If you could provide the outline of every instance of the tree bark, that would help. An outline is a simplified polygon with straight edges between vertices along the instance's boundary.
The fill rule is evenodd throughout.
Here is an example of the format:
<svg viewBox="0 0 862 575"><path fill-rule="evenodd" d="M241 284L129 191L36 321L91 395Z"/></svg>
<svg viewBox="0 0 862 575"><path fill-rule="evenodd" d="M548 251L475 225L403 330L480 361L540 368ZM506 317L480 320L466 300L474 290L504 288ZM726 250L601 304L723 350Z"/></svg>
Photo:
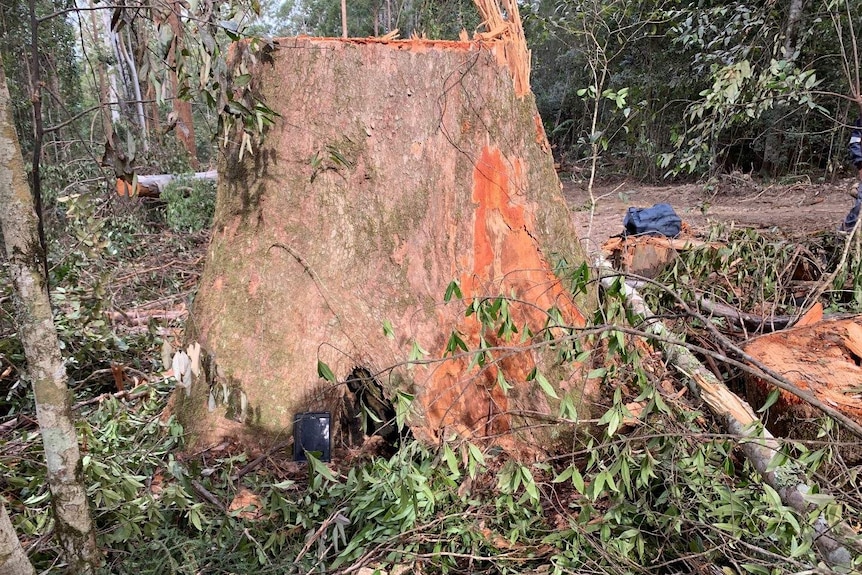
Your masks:
<svg viewBox="0 0 862 575"><path fill-rule="evenodd" d="M56 525L56 531L65 559L74 573L90 573L99 564L100 559L83 482L80 456L71 414L65 367L61 356L44 274L45 253L40 246L33 200L26 180L23 161L11 114L10 99L4 72L0 65L0 206L0 226L5 245L5 252L18 303L17 319L35 396L37 416L42 434L47 468L47 481L51 492Z"/></svg>
<svg viewBox="0 0 862 575"><path fill-rule="evenodd" d="M137 115L137 122L144 152L149 150L148 136L149 132L140 85L141 84L131 47L128 47L121 33L117 33L117 43L119 51L128 68L128 75L132 94L135 100L135 108ZM126 37L131 45L131 34L127 31Z"/></svg>
<svg viewBox="0 0 862 575"><path fill-rule="evenodd" d="M7 513L4 500L0 499L0 573L11 575L34 575L35 571L26 553L22 547Z"/></svg>
<svg viewBox="0 0 862 575"><path fill-rule="evenodd" d="M800 24L804 7L804 0L791 0L788 9L788 16L784 31L785 37L783 47L784 52L783 57L789 59L793 56L797 48L797 42Z"/></svg>
<svg viewBox="0 0 862 575"><path fill-rule="evenodd" d="M296 411L338 411L348 375L359 365L375 376L391 400L398 391L415 397L409 421L414 436L431 442L450 434L488 438L512 446L527 438L532 446L551 447L555 431L542 425L566 394L588 415L586 371L543 346L549 310L555 308L566 325L582 326L594 307L594 293L576 300L553 272L559 266L568 273L585 261L553 165L553 158L523 69L522 55L503 40L459 42L286 39L251 74L266 103L280 115L260 148L240 159L235 151L222 155L213 240L187 335L192 357L203 346L190 388L178 391L178 415L194 441L208 443L228 434L255 438L289 431ZM473 302L505 297L511 323L519 330L508 338L500 325L486 326L465 310ZM490 345L488 362L478 365L458 344L451 354L454 331L470 351ZM318 361L331 368L335 382L319 379ZM530 377L534 368L546 376L555 394L545 394L542 379ZM464 298L443 296L455 280Z"/></svg>

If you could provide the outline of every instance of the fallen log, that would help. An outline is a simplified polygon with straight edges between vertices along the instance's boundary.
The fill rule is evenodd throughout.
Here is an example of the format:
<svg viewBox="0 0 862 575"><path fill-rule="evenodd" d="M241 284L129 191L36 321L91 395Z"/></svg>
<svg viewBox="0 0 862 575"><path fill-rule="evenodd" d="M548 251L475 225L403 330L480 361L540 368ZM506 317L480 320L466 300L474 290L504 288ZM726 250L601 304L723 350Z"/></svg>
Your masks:
<svg viewBox="0 0 862 575"><path fill-rule="evenodd" d="M118 196L125 197L159 197L167 185L178 176L169 174L163 174L159 175L137 175L134 181L130 182L122 179L117 179L116 184L116 191ZM192 179L210 180L216 182L218 178L216 170L202 172L197 172L191 175Z"/></svg>
<svg viewBox="0 0 862 575"><path fill-rule="evenodd" d="M683 343L682 339L670 330L654 315L638 292L624 283L621 288L630 312L644 319L643 331L654 336L653 341L661 348L667 360L688 382L690 388L722 423L729 434L742 438L738 446L763 478L779 495L783 503L804 515L817 511L817 507L806 498L822 491L812 482L789 460L782 463L775 457L781 453L779 442L762 424L749 404L733 393L704 366ZM854 556L862 552L862 545L854 540L855 534L846 523L831 525L823 514L819 513L813 527L818 535L814 541L824 561L831 565L849 565ZM606 260L600 257L598 265L602 277L601 282L605 288L611 288L619 274Z"/></svg>
<svg viewBox="0 0 862 575"><path fill-rule="evenodd" d="M179 309L146 309L120 310L105 312L113 325L124 324L135 326L148 324L151 320L158 319L166 321L173 321L185 317L188 313L185 304L180 304Z"/></svg>
<svg viewBox="0 0 862 575"><path fill-rule="evenodd" d="M744 312L730 305L715 301L702 296L698 301L701 308L711 316L721 317L729 320L741 328L751 332L772 332L785 329L795 322L797 326L811 324L823 318L823 310L822 305L818 303L807 312L803 317L798 319L796 315L788 315L764 317Z"/></svg>

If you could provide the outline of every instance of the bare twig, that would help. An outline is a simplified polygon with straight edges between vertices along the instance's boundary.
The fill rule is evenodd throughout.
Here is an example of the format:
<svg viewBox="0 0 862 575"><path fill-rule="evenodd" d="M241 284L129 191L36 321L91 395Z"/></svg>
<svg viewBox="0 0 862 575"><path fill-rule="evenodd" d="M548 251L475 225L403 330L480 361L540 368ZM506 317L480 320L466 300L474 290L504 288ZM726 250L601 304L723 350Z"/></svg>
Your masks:
<svg viewBox="0 0 862 575"><path fill-rule="evenodd" d="M197 480L191 480L190 483L196 493L206 501L224 513L227 507L213 494L209 491Z"/></svg>

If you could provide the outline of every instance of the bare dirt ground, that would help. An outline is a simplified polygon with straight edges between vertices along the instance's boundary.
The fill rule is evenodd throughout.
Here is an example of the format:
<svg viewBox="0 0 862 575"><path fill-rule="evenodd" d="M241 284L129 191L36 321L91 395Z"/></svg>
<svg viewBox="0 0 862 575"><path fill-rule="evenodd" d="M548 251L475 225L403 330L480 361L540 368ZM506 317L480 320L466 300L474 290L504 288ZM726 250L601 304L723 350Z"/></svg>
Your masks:
<svg viewBox="0 0 862 575"><path fill-rule="evenodd" d="M589 251L594 252L610 237L623 232L623 219L628 207L647 207L660 202L670 203L682 220L690 226L695 235L701 234L713 223L731 224L763 230L776 230L790 240L825 233L834 233L853 204L853 200L848 194L855 181L851 179L837 180L833 183L813 183L803 180L790 184L773 184L757 182L748 176L734 173L722 177L712 184L682 184L663 186L649 186L631 182L602 183L594 187L595 209L590 213L591 200L586 181L578 182L562 177L564 194L573 212L580 237L585 239Z"/></svg>

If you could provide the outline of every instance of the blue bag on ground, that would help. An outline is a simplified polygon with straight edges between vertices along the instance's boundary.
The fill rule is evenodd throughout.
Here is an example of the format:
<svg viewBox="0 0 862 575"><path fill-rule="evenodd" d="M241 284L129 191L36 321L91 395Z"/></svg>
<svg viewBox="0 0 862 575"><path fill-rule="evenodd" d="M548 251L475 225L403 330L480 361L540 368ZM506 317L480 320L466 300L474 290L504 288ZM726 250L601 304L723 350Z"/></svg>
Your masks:
<svg viewBox="0 0 862 575"><path fill-rule="evenodd" d="M648 208L629 207L623 222L625 229L623 236L644 234L659 235L670 237L675 237L681 232L681 219L668 203L660 203Z"/></svg>

